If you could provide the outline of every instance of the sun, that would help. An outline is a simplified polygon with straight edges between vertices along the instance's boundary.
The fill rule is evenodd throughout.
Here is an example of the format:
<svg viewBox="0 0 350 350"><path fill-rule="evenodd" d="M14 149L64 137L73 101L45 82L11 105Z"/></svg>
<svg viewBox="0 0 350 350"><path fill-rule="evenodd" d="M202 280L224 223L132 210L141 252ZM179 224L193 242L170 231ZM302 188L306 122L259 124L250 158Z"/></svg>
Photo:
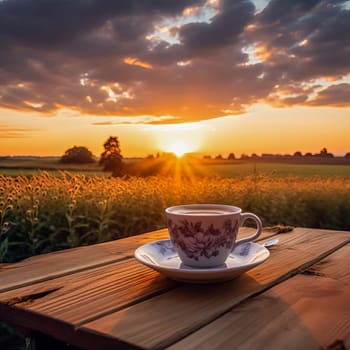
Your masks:
<svg viewBox="0 0 350 350"><path fill-rule="evenodd" d="M183 156L186 153L193 151L193 149L187 142L179 140L175 140L168 143L168 145L164 147L164 150L167 152L174 153L178 158Z"/></svg>
<svg viewBox="0 0 350 350"><path fill-rule="evenodd" d="M188 123L186 124L178 124L172 125L170 124L157 126L157 133L156 135L158 147L162 151L175 154L179 158L185 154L195 152L199 149L202 143L200 130L202 126L194 123Z"/></svg>

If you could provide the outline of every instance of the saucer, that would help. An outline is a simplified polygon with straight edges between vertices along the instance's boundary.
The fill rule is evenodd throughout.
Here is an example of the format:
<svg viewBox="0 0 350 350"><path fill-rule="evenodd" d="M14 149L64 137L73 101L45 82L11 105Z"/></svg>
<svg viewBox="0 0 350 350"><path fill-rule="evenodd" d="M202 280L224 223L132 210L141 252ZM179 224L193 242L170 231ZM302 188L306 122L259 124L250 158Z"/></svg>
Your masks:
<svg viewBox="0 0 350 350"><path fill-rule="evenodd" d="M171 240L161 240L146 244L136 249L134 255L139 262L161 273L169 278L182 282L195 283L212 283L225 281L233 279L245 272L262 263L268 258L270 254L269 250L259 244L252 242L243 243L235 248L231 253L223 265L207 268L191 267L182 263L172 244Z"/></svg>

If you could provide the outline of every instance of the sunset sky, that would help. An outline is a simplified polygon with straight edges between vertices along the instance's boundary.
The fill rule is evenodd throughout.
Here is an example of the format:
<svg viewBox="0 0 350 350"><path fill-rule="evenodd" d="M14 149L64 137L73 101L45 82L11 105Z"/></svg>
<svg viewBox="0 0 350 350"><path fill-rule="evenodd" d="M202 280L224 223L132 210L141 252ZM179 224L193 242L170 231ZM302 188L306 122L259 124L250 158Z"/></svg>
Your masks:
<svg viewBox="0 0 350 350"><path fill-rule="evenodd" d="M173 151L180 149L208 154L228 154L316 152L325 147L332 153L342 155L350 150L350 1L334 0L250 0L88 0L84 1L62 0L0 0L0 155L61 155L72 146L86 146L96 155L102 154L104 141L110 136L118 136L124 156L143 156L160 151Z"/></svg>

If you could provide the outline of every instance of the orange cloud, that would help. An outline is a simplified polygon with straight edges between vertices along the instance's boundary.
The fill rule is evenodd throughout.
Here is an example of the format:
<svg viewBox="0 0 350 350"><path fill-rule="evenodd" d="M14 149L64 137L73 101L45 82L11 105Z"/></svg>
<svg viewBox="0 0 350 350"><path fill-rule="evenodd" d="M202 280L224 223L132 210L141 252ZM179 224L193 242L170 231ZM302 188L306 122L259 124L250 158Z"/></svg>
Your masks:
<svg viewBox="0 0 350 350"><path fill-rule="evenodd" d="M147 69L153 69L153 66L150 64L146 62L141 61L136 58L132 57L127 57L123 59L123 62L126 64L138 66Z"/></svg>

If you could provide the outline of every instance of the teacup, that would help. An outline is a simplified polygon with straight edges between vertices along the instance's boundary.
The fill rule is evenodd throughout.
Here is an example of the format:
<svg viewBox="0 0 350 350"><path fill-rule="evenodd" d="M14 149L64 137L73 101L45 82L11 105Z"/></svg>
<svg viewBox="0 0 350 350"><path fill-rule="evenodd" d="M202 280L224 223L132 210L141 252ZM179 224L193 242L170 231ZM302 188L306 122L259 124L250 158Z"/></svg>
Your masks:
<svg viewBox="0 0 350 350"><path fill-rule="evenodd" d="M237 245L254 240L262 233L262 223L259 217L252 213L246 212L243 213L241 208L229 205L213 204L190 204L174 206L165 209L167 220L167 224L170 238L179 257L184 264L191 266L206 268L224 264L230 253ZM237 236L239 228L246 219L251 219L255 221L257 228L256 232L247 237L237 240Z"/></svg>

